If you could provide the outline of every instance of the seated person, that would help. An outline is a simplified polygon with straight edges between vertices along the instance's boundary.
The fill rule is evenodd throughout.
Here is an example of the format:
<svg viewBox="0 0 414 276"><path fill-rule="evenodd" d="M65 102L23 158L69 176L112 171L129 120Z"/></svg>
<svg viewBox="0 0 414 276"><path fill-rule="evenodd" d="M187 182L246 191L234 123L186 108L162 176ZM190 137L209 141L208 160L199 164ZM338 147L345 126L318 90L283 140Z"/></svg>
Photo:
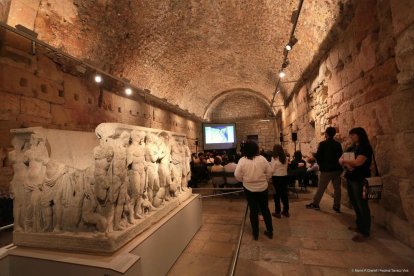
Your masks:
<svg viewBox="0 0 414 276"><path fill-rule="evenodd" d="M304 160L303 159L301 151L297 151L294 153L294 157L293 159L290 163L288 167L288 175L291 176L291 180L298 180L299 182L299 186L303 186L303 183L302 183L304 176L306 172L306 161Z"/></svg>
<svg viewBox="0 0 414 276"><path fill-rule="evenodd" d="M224 168L221 164L221 162L222 162L220 158L216 157L214 160L214 164L211 168L210 172L213 173L220 172L224 172ZM224 176L212 176L212 178L211 179L214 187L223 187L225 183L225 179Z"/></svg>
<svg viewBox="0 0 414 276"><path fill-rule="evenodd" d="M235 162L235 157L234 155L230 155L228 158L228 162L224 167L224 171L227 173L234 173L235 169L236 169L237 165ZM234 177L226 177L226 181L228 185L235 185L239 183Z"/></svg>
<svg viewBox="0 0 414 276"><path fill-rule="evenodd" d="M312 186L317 186L317 182L319 170L319 165L316 163L316 159L312 157L308 159L309 166L308 167L305 175L303 181L304 186L308 186L309 185L309 181L312 180Z"/></svg>

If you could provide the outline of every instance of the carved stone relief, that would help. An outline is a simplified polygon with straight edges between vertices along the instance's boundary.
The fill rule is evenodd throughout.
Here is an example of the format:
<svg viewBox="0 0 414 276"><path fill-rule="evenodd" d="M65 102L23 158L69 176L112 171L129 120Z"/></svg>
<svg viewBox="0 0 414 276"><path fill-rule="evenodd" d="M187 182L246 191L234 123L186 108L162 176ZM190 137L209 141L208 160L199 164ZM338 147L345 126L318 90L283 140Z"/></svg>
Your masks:
<svg viewBox="0 0 414 276"><path fill-rule="evenodd" d="M97 127L95 133L99 140L93 143L89 137L89 157L83 152L88 146L79 146L86 157L78 163L79 157L73 144L84 144L82 139L53 139L64 131L33 128L12 130L14 135L13 142L14 149L9 156L13 163L14 175L11 185L11 191L14 201L14 214L15 222L14 243L18 245L88 251L108 253L114 251L168 213L191 195L191 190L186 187L190 178L189 171L190 152L184 135L159 130L120 124L104 123ZM54 149L66 155L53 158ZM59 147L67 147L71 152L66 152ZM76 133L72 132L72 136L77 137ZM52 244L59 240L58 245Z"/></svg>

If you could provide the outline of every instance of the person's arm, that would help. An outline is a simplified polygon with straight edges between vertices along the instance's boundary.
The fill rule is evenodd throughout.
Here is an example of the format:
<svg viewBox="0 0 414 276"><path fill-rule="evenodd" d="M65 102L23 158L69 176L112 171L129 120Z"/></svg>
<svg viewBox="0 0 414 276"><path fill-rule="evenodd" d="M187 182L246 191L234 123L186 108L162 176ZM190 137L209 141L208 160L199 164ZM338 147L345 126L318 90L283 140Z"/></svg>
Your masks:
<svg viewBox="0 0 414 276"><path fill-rule="evenodd" d="M321 149L322 151L321 147L321 143L320 145L319 143L317 151L314 155L314 159L315 158L317 163L320 163L321 159L320 161L321 155Z"/></svg>
<svg viewBox="0 0 414 276"><path fill-rule="evenodd" d="M272 168L269 163L266 159L264 159L265 173L267 179L270 179L272 176L273 172Z"/></svg>
<svg viewBox="0 0 414 276"><path fill-rule="evenodd" d="M236 167L234 174L235 178L240 182L244 181L243 180L243 168L242 170L243 161L244 160L240 159Z"/></svg>
<svg viewBox="0 0 414 276"><path fill-rule="evenodd" d="M343 165L346 166L350 166L352 168L358 167L363 165L366 162L367 158L365 155L358 155L356 159L354 160L342 160Z"/></svg>

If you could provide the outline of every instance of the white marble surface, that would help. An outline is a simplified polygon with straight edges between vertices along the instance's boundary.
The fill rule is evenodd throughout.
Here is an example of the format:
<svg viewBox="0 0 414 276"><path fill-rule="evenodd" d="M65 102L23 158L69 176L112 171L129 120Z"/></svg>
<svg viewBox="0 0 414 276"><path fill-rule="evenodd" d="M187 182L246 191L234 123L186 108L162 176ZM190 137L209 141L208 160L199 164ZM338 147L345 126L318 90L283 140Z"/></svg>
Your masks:
<svg viewBox="0 0 414 276"><path fill-rule="evenodd" d="M115 123L102 123L96 129L94 133L34 128L16 129L11 131L14 136L12 141L14 149L9 156L13 163L14 175L11 185L11 193L14 199L14 210L15 224L14 243L18 245L108 253L113 252L171 211L191 195L191 190L186 186L190 176L189 166L190 154L185 135L161 130Z"/></svg>

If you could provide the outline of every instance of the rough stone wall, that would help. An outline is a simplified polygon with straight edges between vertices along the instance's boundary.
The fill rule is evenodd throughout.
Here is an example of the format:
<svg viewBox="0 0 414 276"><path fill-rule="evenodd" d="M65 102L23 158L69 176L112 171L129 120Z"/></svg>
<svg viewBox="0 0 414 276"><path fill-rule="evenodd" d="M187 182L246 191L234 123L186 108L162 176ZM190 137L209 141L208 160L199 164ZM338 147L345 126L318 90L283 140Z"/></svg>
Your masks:
<svg viewBox="0 0 414 276"><path fill-rule="evenodd" d="M414 42L414 19L412 15L414 10L414 2L407 0L397 1L368 0L355 2L353 15L349 23L316 68L313 75L288 101L286 110L283 114L284 133L298 131L299 143L306 155L315 150L318 142L323 139L322 133L328 125L339 127L338 139L343 142L344 149L349 145L348 132L351 128L359 126L366 129L374 148L379 169L384 185L383 197L378 206L373 203L373 209L377 210L374 217L409 245L414 246L414 180L412 176L414 169L414 99ZM386 220L384 214L389 214ZM293 144L289 143L289 149Z"/></svg>
<svg viewBox="0 0 414 276"><path fill-rule="evenodd" d="M270 151L275 143L277 130L275 119L268 120L270 110L269 106L257 97L243 94L231 94L211 108L209 120L214 123L236 123L236 137L238 144L242 141L247 139L247 135L258 135L259 143L259 147Z"/></svg>
<svg viewBox="0 0 414 276"><path fill-rule="evenodd" d="M6 22L8 16L10 5L11 0L0 0L0 22Z"/></svg>
<svg viewBox="0 0 414 276"><path fill-rule="evenodd" d="M248 88L263 94L270 99L277 80L278 67L282 63L284 47L288 41L291 25L291 14L297 7L299 0L245 1L212 1L208 0L186 1L171 0L167 1L51 0L12 0L12 7L9 21L9 25L21 24L37 32L40 39L74 56L88 61L112 74L130 79L138 87L150 90L156 96L167 99L200 116L208 102L223 91L238 88ZM291 65L287 70L289 80L296 80L315 54L319 44L340 14L342 2L349 0L308 0L304 3L296 34L299 41L290 55Z"/></svg>
<svg viewBox="0 0 414 276"><path fill-rule="evenodd" d="M40 126L50 128L72 130L93 131L98 124L104 122L116 122L168 130L186 134L189 138L189 145L193 148L195 138L201 138L201 123L183 117L155 106L147 102L129 99L108 91L103 91L103 99L101 108L98 104L100 89L96 84L89 79L75 76L62 71L60 66L47 57L41 54L31 55L30 50L30 43L8 33L7 35L3 34L0 38L3 46L0 51L0 151L3 162L0 167L0 193L8 193L8 184L12 176L12 172L7 159L3 159L7 150L10 150L11 140L10 129L26 127Z"/></svg>
<svg viewBox="0 0 414 276"><path fill-rule="evenodd" d="M220 102L212 109L211 114L211 120L215 122L218 121L222 122L226 120L232 121L239 120L257 118L262 119L268 116L269 111L269 107L264 104L262 100L254 96L247 95L241 94L236 94L225 98L224 100Z"/></svg>
<svg viewBox="0 0 414 276"><path fill-rule="evenodd" d="M248 135L258 135L259 143L259 148L266 150L272 150L275 143L278 143L277 127L274 120L264 121L255 119L257 120L236 121L236 134L238 143L243 140L246 140Z"/></svg>

